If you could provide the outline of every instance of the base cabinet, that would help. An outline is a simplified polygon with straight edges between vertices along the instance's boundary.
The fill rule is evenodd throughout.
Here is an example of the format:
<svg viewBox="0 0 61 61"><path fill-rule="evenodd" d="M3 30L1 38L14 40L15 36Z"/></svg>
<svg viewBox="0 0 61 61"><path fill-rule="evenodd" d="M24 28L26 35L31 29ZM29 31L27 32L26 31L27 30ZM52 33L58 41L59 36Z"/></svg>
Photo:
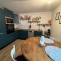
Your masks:
<svg viewBox="0 0 61 61"><path fill-rule="evenodd" d="M41 36L42 35L42 31L34 31L34 36Z"/></svg>
<svg viewBox="0 0 61 61"><path fill-rule="evenodd" d="M0 33L0 49L1 49L7 45L14 41L18 38L17 31L13 32L15 33L8 34L4 33Z"/></svg>
<svg viewBox="0 0 61 61"><path fill-rule="evenodd" d="M14 39L15 41L18 37L18 31L15 31L14 34Z"/></svg>
<svg viewBox="0 0 61 61"><path fill-rule="evenodd" d="M0 49L4 47L6 44L7 46L8 41L7 36L4 32L3 34L0 34Z"/></svg>
<svg viewBox="0 0 61 61"><path fill-rule="evenodd" d="M28 38L28 31L26 30L18 30L18 37L19 39L23 39L24 40Z"/></svg>

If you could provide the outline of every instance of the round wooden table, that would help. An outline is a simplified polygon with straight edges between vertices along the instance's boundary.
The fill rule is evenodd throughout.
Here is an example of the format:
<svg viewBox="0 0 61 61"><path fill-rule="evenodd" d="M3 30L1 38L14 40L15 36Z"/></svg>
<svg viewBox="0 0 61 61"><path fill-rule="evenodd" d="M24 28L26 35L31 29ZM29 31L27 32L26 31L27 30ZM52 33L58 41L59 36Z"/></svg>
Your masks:
<svg viewBox="0 0 61 61"><path fill-rule="evenodd" d="M41 47L40 44L40 37L32 37L27 39L22 43L21 48L22 52L26 59L30 61L52 61L52 59L50 59L47 55L45 51L45 47L49 45L53 45L61 48L61 44L55 41L54 40L54 44L46 44L45 42L45 46Z"/></svg>

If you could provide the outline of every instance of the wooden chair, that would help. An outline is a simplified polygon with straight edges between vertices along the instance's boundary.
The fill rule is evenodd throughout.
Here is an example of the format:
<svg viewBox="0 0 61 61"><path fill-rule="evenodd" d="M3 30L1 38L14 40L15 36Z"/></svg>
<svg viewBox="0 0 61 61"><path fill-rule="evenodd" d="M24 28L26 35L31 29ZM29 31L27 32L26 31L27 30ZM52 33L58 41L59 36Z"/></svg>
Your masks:
<svg viewBox="0 0 61 61"><path fill-rule="evenodd" d="M11 54L11 57L13 61L27 61L27 59L22 55L16 57L15 54L15 45L13 45L13 47L10 54Z"/></svg>

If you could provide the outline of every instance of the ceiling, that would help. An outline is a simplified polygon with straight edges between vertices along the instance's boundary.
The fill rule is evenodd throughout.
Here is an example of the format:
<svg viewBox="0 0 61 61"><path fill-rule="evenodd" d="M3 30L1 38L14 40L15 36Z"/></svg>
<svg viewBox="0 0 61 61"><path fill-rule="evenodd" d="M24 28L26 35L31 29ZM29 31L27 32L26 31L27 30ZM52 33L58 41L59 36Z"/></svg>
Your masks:
<svg viewBox="0 0 61 61"><path fill-rule="evenodd" d="M42 12L51 11L58 6L61 2L61 0L51 0L51 3L48 3L49 0L10 0L12 1L8 0L2 0L1 2L0 0L1 5L2 5L7 8L11 10L12 11L17 14L24 13L38 12Z"/></svg>

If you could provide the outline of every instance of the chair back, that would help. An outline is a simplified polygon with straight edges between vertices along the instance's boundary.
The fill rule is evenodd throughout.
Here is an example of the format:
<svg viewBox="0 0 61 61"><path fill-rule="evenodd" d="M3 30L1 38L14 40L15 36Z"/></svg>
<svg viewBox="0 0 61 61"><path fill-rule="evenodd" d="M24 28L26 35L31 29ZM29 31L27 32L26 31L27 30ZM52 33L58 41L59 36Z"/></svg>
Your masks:
<svg viewBox="0 0 61 61"><path fill-rule="evenodd" d="M11 54L11 57L13 61L18 61L16 60L15 59L15 45L13 45L13 47L10 54Z"/></svg>

